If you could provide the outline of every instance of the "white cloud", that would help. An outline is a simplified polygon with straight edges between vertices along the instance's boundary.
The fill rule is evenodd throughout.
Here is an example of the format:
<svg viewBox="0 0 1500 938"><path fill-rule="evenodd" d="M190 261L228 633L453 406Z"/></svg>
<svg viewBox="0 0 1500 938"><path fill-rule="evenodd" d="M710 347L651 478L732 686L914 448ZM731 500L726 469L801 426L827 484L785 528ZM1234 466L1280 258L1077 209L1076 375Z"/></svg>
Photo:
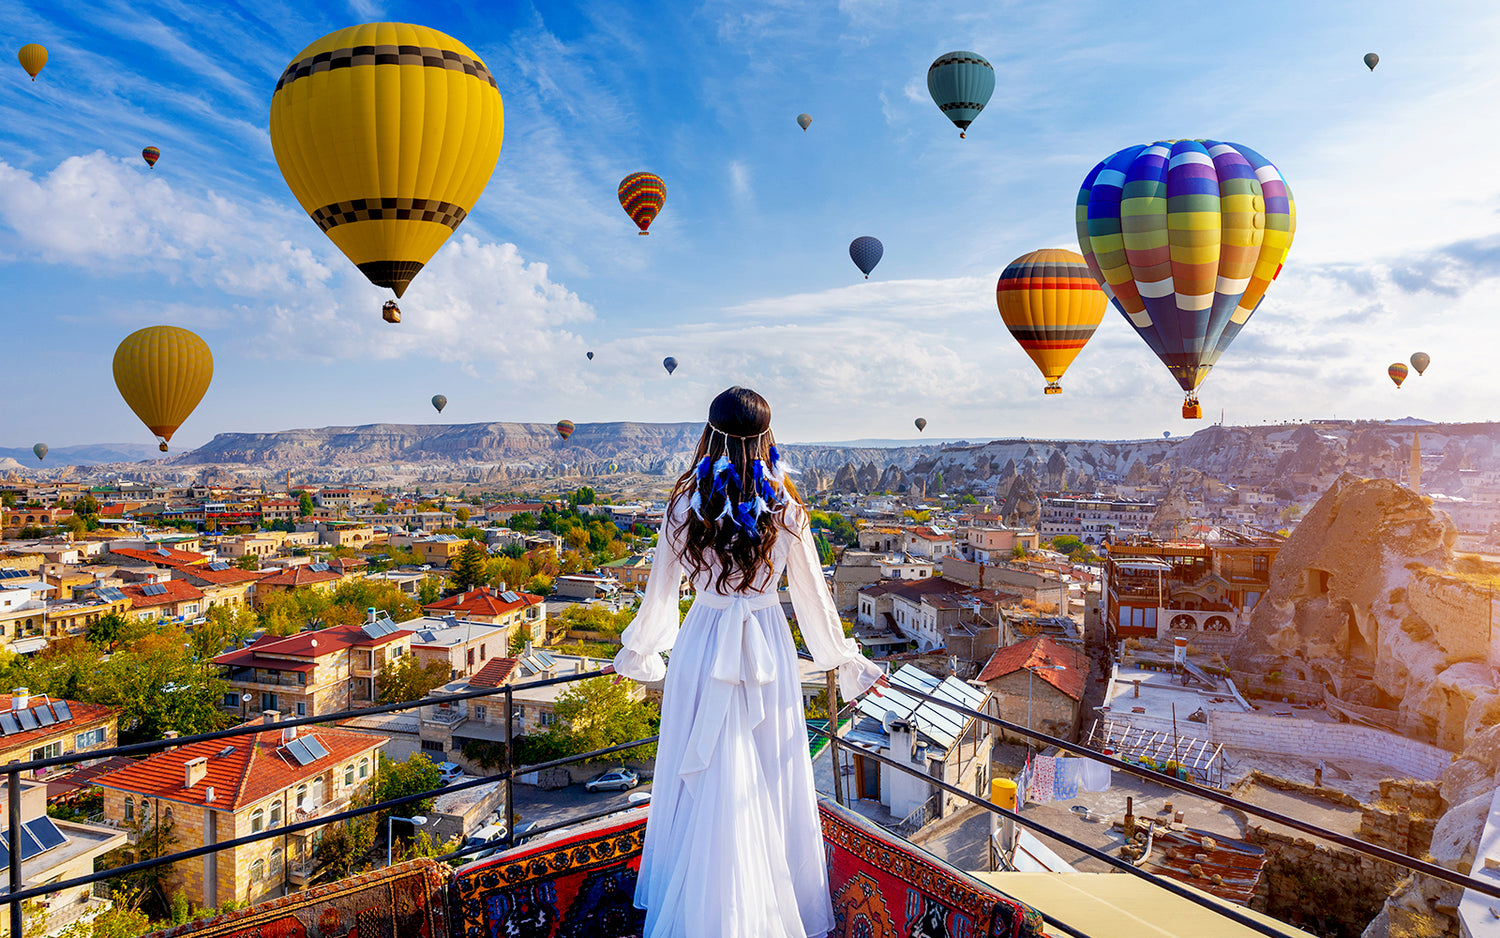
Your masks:
<svg viewBox="0 0 1500 938"><path fill-rule="evenodd" d="M751 174L748 166L740 160L732 160L728 166L728 172L731 194L736 201L742 205L749 203L752 199L753 195L751 187Z"/></svg>

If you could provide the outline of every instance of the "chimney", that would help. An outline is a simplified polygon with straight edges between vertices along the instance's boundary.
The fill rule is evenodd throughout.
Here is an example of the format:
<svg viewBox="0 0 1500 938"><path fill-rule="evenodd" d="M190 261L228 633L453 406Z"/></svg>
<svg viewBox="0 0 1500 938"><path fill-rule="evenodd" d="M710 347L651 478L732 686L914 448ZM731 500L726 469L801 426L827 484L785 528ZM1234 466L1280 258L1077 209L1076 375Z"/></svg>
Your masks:
<svg viewBox="0 0 1500 938"><path fill-rule="evenodd" d="M377 614L376 607L367 607L367 624L372 624L376 622Z"/></svg>
<svg viewBox="0 0 1500 938"><path fill-rule="evenodd" d="M191 788L206 776L207 766L207 757L195 757L184 762L183 766L184 774L184 788Z"/></svg>
<svg viewBox="0 0 1500 938"><path fill-rule="evenodd" d="M216 801L216 795L214 786L207 786L205 790L204 799L205 803L211 804Z"/></svg>
<svg viewBox="0 0 1500 938"><path fill-rule="evenodd" d="M276 710L263 710L263 723L266 725L271 725L279 721L280 712Z"/></svg>
<svg viewBox="0 0 1500 938"><path fill-rule="evenodd" d="M11 710L17 711L26 709L29 703L29 687L19 687L12 690L12 703Z"/></svg>
<svg viewBox="0 0 1500 938"><path fill-rule="evenodd" d="M163 733L163 739L175 739L179 737L179 732L175 730L165 730ZM178 747L174 746L170 746L162 750L168 752L173 751Z"/></svg>

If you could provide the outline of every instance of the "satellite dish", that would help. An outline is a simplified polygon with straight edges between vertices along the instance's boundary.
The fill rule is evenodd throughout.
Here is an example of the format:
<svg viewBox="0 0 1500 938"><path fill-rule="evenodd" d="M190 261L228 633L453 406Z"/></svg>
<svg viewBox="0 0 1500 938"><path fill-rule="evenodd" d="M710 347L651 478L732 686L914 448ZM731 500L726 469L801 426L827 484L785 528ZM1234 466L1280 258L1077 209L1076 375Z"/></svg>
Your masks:
<svg viewBox="0 0 1500 938"><path fill-rule="evenodd" d="M892 731L893 726L901 717L895 710L887 709L882 716L881 721L883 730L888 734Z"/></svg>
<svg viewBox="0 0 1500 938"><path fill-rule="evenodd" d="M242 694L241 697L242 701L248 703L252 699L252 695L248 692Z"/></svg>

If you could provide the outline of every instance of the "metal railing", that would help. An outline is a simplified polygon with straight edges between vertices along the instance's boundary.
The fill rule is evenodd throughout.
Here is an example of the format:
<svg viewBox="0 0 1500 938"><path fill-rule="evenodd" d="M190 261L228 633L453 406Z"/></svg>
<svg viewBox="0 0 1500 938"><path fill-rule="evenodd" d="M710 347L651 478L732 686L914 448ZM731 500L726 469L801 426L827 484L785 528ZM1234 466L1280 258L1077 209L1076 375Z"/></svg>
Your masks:
<svg viewBox="0 0 1500 938"><path fill-rule="evenodd" d="M506 833L498 840L505 850L515 845L514 777L522 772L515 766L512 726L516 713L512 684L499 687L474 689L413 701L359 708L318 716L292 718L272 724L275 729L330 723L354 717L396 712L477 698L501 697L506 711L504 745L507 762L501 771L434 789L359 807L346 808L252 834L24 889L21 873L20 781L24 773L115 755L136 756L200 742L268 732L264 724L243 725L212 732L4 765L8 788L9 890L0 900L10 907L11 934L22 934L21 909L26 900L87 884L99 895L99 883L158 866L183 861L272 838L294 834L406 805L441 794L501 782L505 788ZM976 710L902 686L901 693L1074 754L1108 764L1114 769L1279 823L1377 859L1499 899L1500 887L1240 800L1211 789L1120 760ZM843 776L838 770L840 748L919 778L935 789L934 798L946 794L972 803L1129 874L1141 876L1157 886L1261 934L1284 938L1288 934L1213 900L1170 879L1152 873L1067 836L1019 813L995 805L976 795L864 747L840 742L839 722L854 705L848 701L829 718L830 730L812 726L808 731L828 739L835 801L846 805ZM658 740L653 736L520 768L526 773L538 772L632 749ZM524 840L633 809L635 805L629 804L572 816L560 822L528 829ZM518 686L530 689L584 680L614 673L609 669L530 681ZM494 842L461 848L436 858L452 862L495 847ZM1069 935L1086 937L1043 909L1046 923ZM836 672L827 672L829 699L836 700ZM305 872L314 879L315 868Z"/></svg>

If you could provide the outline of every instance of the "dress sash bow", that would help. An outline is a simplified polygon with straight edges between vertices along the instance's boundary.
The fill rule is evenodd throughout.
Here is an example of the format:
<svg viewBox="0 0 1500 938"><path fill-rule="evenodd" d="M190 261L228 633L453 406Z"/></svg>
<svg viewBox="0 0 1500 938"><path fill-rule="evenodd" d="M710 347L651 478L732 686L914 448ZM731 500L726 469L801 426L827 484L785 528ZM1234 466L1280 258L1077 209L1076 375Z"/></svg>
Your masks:
<svg viewBox="0 0 1500 938"><path fill-rule="evenodd" d="M778 607L780 601L775 590L762 593L734 594L698 593L694 602L721 611L716 618L715 646L710 666L711 681L704 683L680 772L685 778L705 769L723 734L730 707L737 697L742 698L747 712L747 728L759 725L765 718L764 696L760 687L774 681L777 675L776 660L762 630L753 620L756 611Z"/></svg>

